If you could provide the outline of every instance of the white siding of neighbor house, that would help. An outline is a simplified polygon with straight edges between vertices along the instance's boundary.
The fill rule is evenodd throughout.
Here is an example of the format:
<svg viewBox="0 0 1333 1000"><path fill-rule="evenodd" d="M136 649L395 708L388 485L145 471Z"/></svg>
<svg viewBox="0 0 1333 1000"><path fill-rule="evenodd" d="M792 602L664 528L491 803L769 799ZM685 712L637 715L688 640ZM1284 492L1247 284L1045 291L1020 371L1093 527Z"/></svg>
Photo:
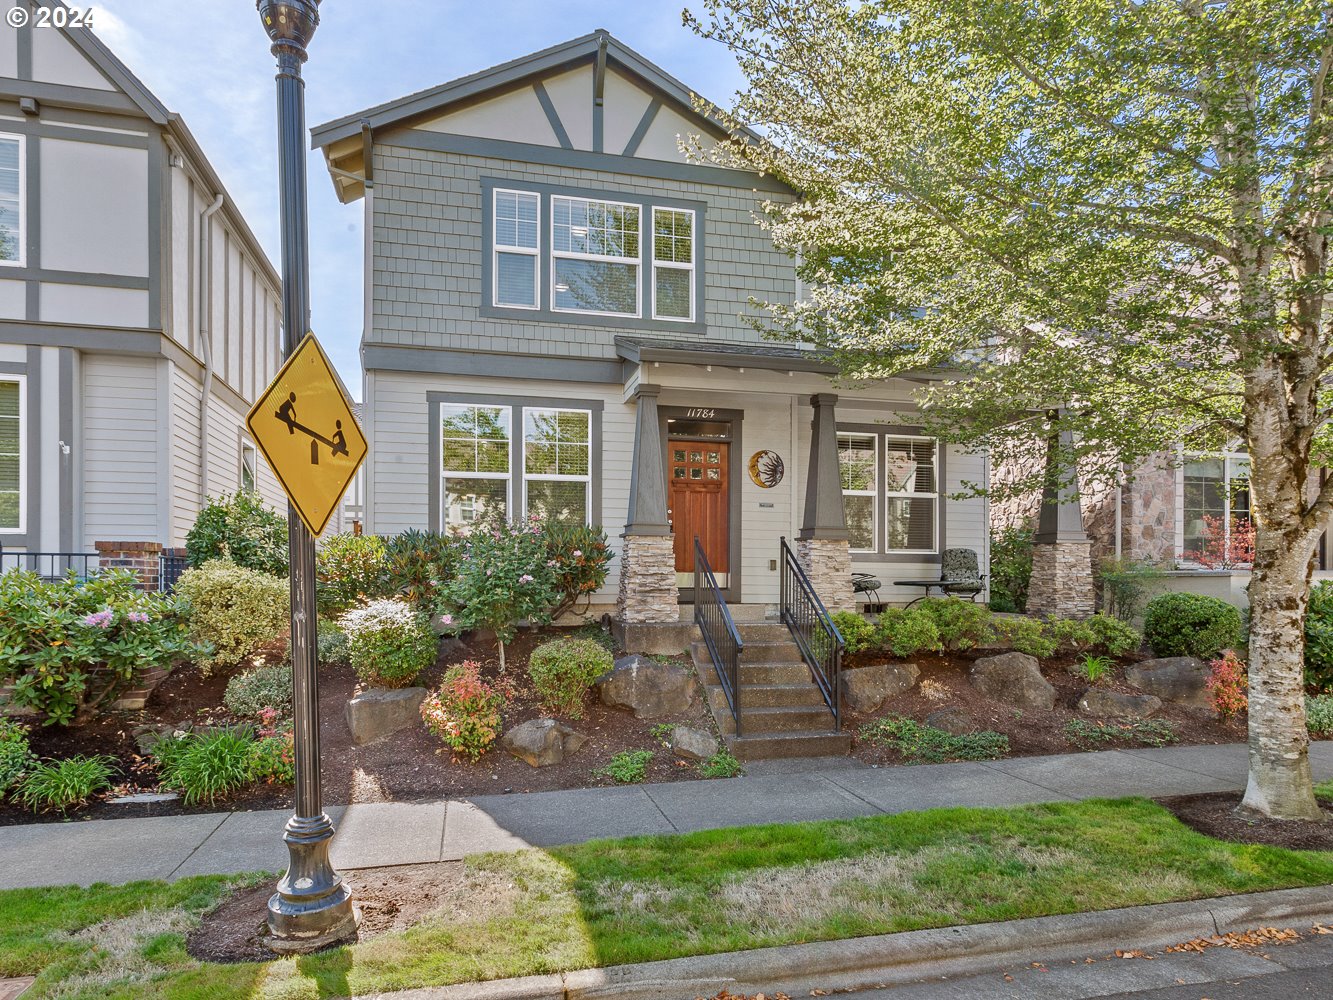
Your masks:
<svg viewBox="0 0 1333 1000"><path fill-rule="evenodd" d="M83 363L84 545L89 548L98 540L159 541L158 492L159 456L158 382L157 361L151 358L88 356Z"/></svg>
<svg viewBox="0 0 1333 1000"><path fill-rule="evenodd" d="M180 367L172 365L171 393L171 523L170 532L173 545L178 538L182 541L198 513L200 490L200 465L199 402L202 390L200 384Z"/></svg>

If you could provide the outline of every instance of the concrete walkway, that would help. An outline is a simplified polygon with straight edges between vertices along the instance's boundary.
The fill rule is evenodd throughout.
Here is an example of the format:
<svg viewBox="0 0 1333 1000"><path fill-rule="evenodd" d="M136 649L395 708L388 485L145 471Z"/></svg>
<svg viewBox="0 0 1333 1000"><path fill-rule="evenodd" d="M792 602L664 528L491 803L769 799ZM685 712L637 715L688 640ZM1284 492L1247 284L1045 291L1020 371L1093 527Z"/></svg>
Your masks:
<svg viewBox="0 0 1333 1000"><path fill-rule="evenodd" d="M463 800L408 803L364 803L327 809L339 828L331 853L338 868L359 868L456 860L475 853L574 843L596 838L670 833L753 824L867 816L951 806L1004 806L1099 797L1156 796L1242 790L1247 776L1247 749L1241 744L1084 753L973 763L873 768L850 758L754 762L744 778L478 797ZM139 879L285 869L287 854L280 835L289 812L276 810L0 827L0 889L57 884L119 883ZM1333 740L1311 745L1311 758L1317 782L1333 778Z"/></svg>

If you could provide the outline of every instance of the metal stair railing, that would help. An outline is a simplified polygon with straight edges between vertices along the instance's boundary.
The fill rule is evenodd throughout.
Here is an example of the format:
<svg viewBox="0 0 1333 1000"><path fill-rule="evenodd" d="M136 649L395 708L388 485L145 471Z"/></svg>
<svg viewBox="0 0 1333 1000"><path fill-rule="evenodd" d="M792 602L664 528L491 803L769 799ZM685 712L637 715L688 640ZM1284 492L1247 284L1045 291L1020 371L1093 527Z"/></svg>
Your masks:
<svg viewBox="0 0 1333 1000"><path fill-rule="evenodd" d="M780 620L788 626L817 687L833 716L835 732L841 732L840 677L845 642L784 536L781 540Z"/></svg>
<svg viewBox="0 0 1333 1000"><path fill-rule="evenodd" d="M736 737L742 736L741 706L739 696L739 665L744 643L740 636L698 537L694 537L694 620L699 629L711 657L735 724Z"/></svg>

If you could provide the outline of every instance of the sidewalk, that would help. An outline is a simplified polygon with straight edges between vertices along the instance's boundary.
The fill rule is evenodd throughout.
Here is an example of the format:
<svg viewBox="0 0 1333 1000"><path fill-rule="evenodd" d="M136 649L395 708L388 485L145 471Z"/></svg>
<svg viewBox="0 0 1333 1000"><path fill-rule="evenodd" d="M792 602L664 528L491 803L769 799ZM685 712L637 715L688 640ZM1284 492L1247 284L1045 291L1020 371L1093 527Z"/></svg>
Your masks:
<svg viewBox="0 0 1333 1000"><path fill-rule="evenodd" d="M995 806L1135 795L1151 797L1244 789L1248 751L1243 743L1028 757L981 763L872 768L850 758L752 763L744 778L510 795L480 796L464 800L411 803L364 803L327 809L339 828L331 852L337 868L358 868L457 860L474 853L560 845L602 837L672 833L732 826L866 816L952 806ZM59 884L105 882L284 869L288 855L280 836L288 810L30 825L0 828L0 889ZM1333 779L1333 740L1310 745L1316 781Z"/></svg>

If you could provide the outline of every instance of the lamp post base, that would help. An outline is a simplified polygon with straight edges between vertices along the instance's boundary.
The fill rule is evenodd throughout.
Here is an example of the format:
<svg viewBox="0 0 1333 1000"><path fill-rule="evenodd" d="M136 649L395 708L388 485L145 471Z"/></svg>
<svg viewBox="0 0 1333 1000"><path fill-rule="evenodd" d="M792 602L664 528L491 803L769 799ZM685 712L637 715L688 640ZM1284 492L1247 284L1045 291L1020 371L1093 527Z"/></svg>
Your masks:
<svg viewBox="0 0 1333 1000"><path fill-rule="evenodd" d="M304 954L356 938L360 916L353 905L350 890L329 861L329 844L334 832L332 822L325 813L315 817L294 816L288 821L284 834L290 857L288 871L278 883L277 892L269 899L267 922L270 933L264 943L273 951L284 954Z"/></svg>

